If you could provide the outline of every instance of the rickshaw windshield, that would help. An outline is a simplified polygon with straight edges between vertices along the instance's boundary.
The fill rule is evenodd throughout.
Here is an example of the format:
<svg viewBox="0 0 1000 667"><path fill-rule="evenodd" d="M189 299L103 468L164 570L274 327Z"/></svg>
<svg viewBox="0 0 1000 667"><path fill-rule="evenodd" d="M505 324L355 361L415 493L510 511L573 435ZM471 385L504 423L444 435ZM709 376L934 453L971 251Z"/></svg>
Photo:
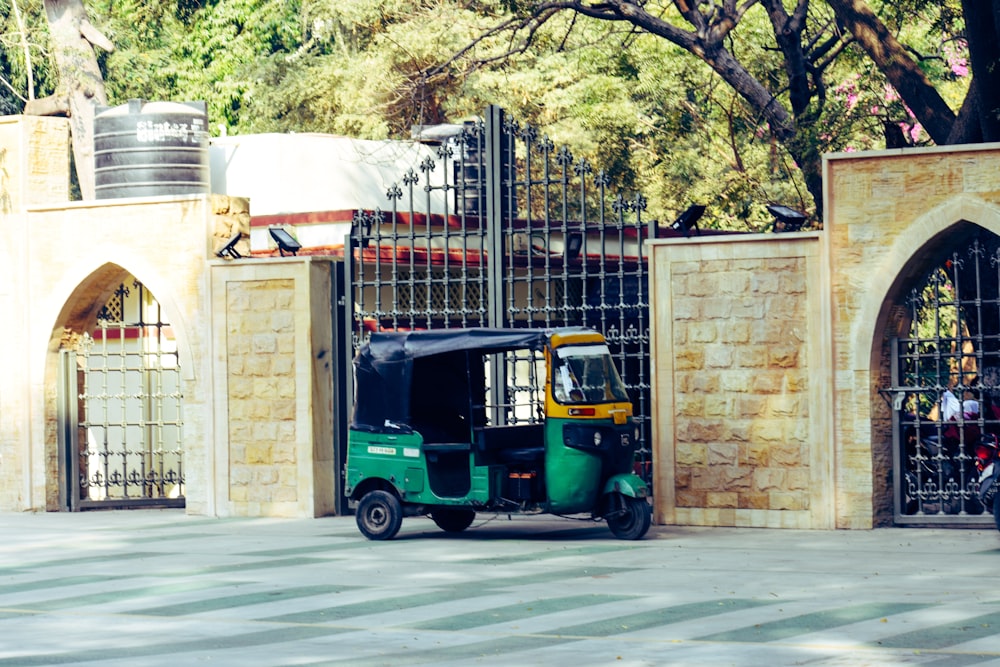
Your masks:
<svg viewBox="0 0 1000 667"><path fill-rule="evenodd" d="M597 344L564 346L554 349L553 370L553 394L556 401L563 404L590 404L630 400L625 387L614 365L607 345Z"/></svg>

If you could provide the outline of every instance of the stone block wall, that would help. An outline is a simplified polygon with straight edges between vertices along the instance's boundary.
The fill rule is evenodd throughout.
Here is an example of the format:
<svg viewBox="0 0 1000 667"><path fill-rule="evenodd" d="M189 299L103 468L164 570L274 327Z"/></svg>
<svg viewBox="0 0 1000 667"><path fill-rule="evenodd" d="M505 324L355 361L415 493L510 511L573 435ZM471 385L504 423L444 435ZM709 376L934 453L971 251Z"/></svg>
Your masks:
<svg viewBox="0 0 1000 667"><path fill-rule="evenodd" d="M1000 235L1000 144L830 155L825 157L826 218L823 232L652 241L654 458L656 519L665 523L863 529L893 523L891 410L880 392L890 385L890 339L903 334L900 312L912 282L940 260L941 249L955 232L968 236L977 226Z"/></svg>
<svg viewBox="0 0 1000 667"><path fill-rule="evenodd" d="M830 461L819 454L823 443L828 441L829 405L821 400L827 390L823 343L822 280L819 237L815 234L795 234L796 238L753 236L655 242L651 279L654 308L654 442L655 500L658 520L668 523L802 528L830 526Z"/></svg>
<svg viewBox="0 0 1000 667"><path fill-rule="evenodd" d="M239 503L294 503L298 502L297 473L295 388L294 287L293 279L227 281L226 302L227 321L226 348L229 370L227 388L230 438L229 445L230 467L229 501Z"/></svg>
<svg viewBox="0 0 1000 667"><path fill-rule="evenodd" d="M825 158L826 217L825 232L829 237L832 311L832 344L834 353L836 417L837 501L838 528L864 528L892 523L891 475L892 471L891 412L878 390L890 386L889 339L901 335L898 312L915 277L925 274L952 232L969 222L1000 235L1000 144L983 144L832 155Z"/></svg>
<svg viewBox="0 0 1000 667"><path fill-rule="evenodd" d="M69 127L66 119L23 116L0 117L0 231L4 240L0 245L0 310L5 316L0 319L0 341L4 356L0 378L0 509L22 509L32 502L32 480L44 480L44 472L32 470L31 437L31 395L28 390L30 374L30 357L25 353L28 333L25 329L30 303L27 278L29 259L27 252L29 232L23 212L24 205L67 200L69 191L69 164L68 155Z"/></svg>
<svg viewBox="0 0 1000 667"><path fill-rule="evenodd" d="M213 269L213 295L218 308L214 319L219 356L216 365L217 459L223 462L217 483L219 514L243 516L318 516L335 512L335 465L333 449L332 376L328 362L332 351L331 288L331 261L291 257L261 261L217 262Z"/></svg>
<svg viewBox="0 0 1000 667"><path fill-rule="evenodd" d="M25 206L65 201L69 199L70 174L69 169L69 126L65 118L27 116L0 117L0 170L5 175L0 181L0 213L20 212Z"/></svg>
<svg viewBox="0 0 1000 667"><path fill-rule="evenodd" d="M198 195L69 202L69 134L66 119L15 117L0 119L0 162L6 180L0 180L0 227L6 242L0 245L0 307L7 316L0 320L0 349L5 350L0 379L0 510L60 510L58 387L60 349L70 346L95 325L97 313L118 284L135 277L153 294L176 337L182 381L186 509L190 514L308 516L333 513L335 506L331 384L331 263L312 258L222 260L215 255L221 244L239 232L241 254L248 255L249 208L246 198Z"/></svg>

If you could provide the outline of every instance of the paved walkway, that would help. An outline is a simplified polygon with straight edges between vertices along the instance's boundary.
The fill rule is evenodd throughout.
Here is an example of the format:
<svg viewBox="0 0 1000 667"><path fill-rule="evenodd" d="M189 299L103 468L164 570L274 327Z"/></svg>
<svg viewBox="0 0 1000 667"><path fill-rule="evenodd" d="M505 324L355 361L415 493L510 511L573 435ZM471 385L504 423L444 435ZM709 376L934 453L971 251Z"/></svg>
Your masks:
<svg viewBox="0 0 1000 667"><path fill-rule="evenodd" d="M656 527L640 542L615 541L603 525L540 517L495 518L457 536L444 535L425 519L406 519L398 539L380 544L362 539L350 516L310 520L226 519L186 516L180 510L66 514L0 514L0 665L212 666L549 665L748 665L1000 665L1000 532L983 530L901 529L826 532Z"/></svg>

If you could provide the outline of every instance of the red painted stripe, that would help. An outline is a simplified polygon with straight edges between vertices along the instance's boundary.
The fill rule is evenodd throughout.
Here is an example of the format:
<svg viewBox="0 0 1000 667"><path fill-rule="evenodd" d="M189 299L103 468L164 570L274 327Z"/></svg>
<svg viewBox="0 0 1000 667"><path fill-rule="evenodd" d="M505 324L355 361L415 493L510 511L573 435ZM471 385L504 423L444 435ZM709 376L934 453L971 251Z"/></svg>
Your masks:
<svg viewBox="0 0 1000 667"><path fill-rule="evenodd" d="M134 326L121 327L97 328L92 332L92 338L99 341L104 340L126 340L139 339L142 328ZM171 326L165 326L161 328L162 338L168 340L174 340L174 334ZM157 334L157 327L146 326L142 338L155 338Z"/></svg>

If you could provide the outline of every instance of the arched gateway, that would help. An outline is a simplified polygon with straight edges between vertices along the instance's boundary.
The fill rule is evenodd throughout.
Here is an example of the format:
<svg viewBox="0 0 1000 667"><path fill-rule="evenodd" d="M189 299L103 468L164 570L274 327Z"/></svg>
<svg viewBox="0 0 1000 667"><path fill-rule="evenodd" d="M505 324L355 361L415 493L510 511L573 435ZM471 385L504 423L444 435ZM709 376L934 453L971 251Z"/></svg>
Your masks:
<svg viewBox="0 0 1000 667"><path fill-rule="evenodd" d="M978 145L829 155L824 160L825 218L823 231L652 241L651 279L653 373L655 501L659 523L807 528L864 528L894 524L988 524L991 520L975 502L970 445L983 433L1000 429L991 412L998 381L988 371L1000 365L1000 265L997 253L1000 224L1000 145ZM933 408L949 395L954 396L955 421Z"/></svg>
<svg viewBox="0 0 1000 667"><path fill-rule="evenodd" d="M149 290L135 278L127 274L117 284L99 285L99 299L70 307L68 312L82 315L65 323L60 342L58 393L58 470L61 508L72 510L92 508L132 508L148 506L184 506L183 392L176 337L160 306ZM88 289L77 298L88 300ZM114 290L104 299L109 287Z"/></svg>
<svg viewBox="0 0 1000 667"><path fill-rule="evenodd" d="M985 511L977 496L976 446L984 439L1000 435L1000 237L975 223L958 222L930 241L915 254L889 296L893 304L888 329L888 385L880 390L890 405L892 426L893 515L895 523L979 523Z"/></svg>

